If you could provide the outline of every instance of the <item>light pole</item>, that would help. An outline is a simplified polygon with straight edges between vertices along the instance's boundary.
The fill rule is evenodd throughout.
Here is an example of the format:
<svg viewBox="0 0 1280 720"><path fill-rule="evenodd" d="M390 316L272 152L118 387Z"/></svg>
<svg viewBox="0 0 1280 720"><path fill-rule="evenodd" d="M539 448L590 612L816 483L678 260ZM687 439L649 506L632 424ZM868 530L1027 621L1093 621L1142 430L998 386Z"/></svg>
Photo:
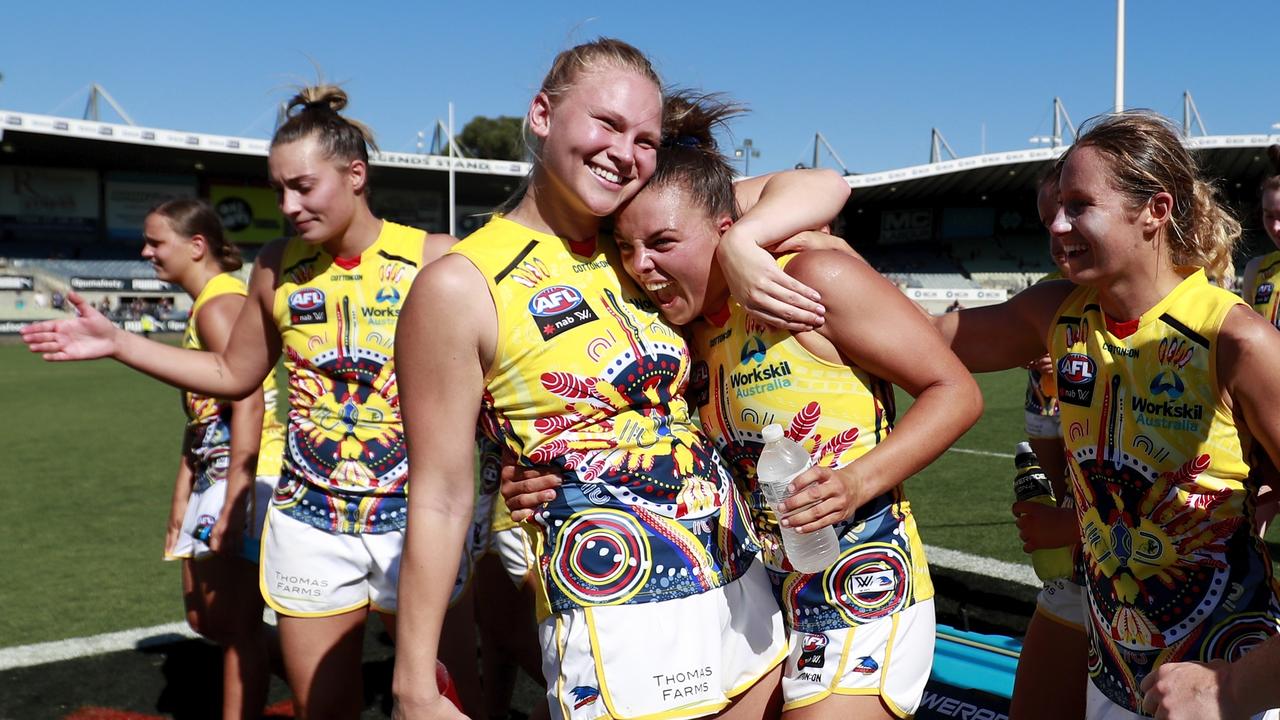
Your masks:
<svg viewBox="0 0 1280 720"><path fill-rule="evenodd" d="M751 138L745 138L740 147L735 148L733 157L742 159L744 162L744 176L750 176L749 167L749 162L752 157L760 158L760 151L755 147Z"/></svg>

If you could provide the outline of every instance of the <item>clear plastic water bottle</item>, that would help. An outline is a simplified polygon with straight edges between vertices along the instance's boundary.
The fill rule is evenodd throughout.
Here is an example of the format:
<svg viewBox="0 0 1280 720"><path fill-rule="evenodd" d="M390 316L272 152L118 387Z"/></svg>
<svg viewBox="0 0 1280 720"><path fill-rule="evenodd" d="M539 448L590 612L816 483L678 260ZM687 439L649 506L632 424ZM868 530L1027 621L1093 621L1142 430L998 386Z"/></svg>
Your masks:
<svg viewBox="0 0 1280 720"><path fill-rule="evenodd" d="M1049 481L1039 464L1038 458L1028 442L1022 442L1017 445L1015 453L1015 464L1017 471L1014 481L1014 493L1017 501L1032 501L1052 507L1056 506ZM1039 549L1031 552L1032 564L1037 575L1043 582L1071 576L1073 568L1072 546Z"/></svg>
<svg viewBox="0 0 1280 720"><path fill-rule="evenodd" d="M757 480L765 498L778 516L782 516L781 504L792 495L787 488L792 480L810 467L811 459L807 451L799 444L784 435L781 425L773 424L762 429L765 445L757 464ZM780 527L785 555L795 571L806 573L820 572L833 564L839 555L839 542L833 527L829 526L817 531L803 534L787 527Z"/></svg>

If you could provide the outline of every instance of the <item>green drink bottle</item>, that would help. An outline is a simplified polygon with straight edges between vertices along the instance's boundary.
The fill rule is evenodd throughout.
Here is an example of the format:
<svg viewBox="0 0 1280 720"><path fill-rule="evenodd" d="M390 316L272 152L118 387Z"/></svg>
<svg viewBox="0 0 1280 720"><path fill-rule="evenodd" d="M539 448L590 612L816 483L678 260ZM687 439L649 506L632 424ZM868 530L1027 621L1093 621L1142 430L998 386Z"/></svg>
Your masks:
<svg viewBox="0 0 1280 720"><path fill-rule="evenodd" d="M1014 482L1014 493L1017 501L1032 501L1052 507L1056 506L1049 481L1039 464L1038 458L1027 442L1022 442L1017 445L1015 453L1015 465L1017 470ZM1032 563L1036 574L1043 582L1059 578L1071 576L1073 568L1072 546L1039 549L1031 552Z"/></svg>

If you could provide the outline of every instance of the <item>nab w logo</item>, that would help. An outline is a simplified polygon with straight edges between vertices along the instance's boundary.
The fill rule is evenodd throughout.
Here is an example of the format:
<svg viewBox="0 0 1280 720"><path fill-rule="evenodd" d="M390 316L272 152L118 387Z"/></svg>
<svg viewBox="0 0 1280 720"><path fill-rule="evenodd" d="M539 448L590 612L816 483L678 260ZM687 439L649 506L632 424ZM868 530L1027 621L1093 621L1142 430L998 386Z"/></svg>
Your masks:
<svg viewBox="0 0 1280 720"><path fill-rule="evenodd" d="M884 570L885 571L867 572L857 574L852 577L854 595L869 593L880 593L888 591L897 586L897 581L892 571Z"/></svg>

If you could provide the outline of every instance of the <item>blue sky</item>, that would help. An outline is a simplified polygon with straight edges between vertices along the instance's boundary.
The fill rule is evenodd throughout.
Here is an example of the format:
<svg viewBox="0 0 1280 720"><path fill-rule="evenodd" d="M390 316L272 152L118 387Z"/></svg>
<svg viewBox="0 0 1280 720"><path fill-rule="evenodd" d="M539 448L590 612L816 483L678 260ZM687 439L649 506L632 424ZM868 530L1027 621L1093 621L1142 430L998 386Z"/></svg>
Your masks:
<svg viewBox="0 0 1280 720"><path fill-rule="evenodd" d="M0 46L0 109L75 116L83 113L89 83L97 81L142 125L231 135L266 136L290 85L312 81L318 66L329 79L342 81L352 98L350 113L373 127L384 150L413 151L417 130L430 128L454 101L458 128L473 115L522 114L556 51L602 34L622 37L650 53L667 82L728 93L753 109L733 127L736 142L751 137L762 156L752 160L752 174L811 160L814 131L823 133L851 170L865 172L922 163L928 160L930 128L937 126L959 155L978 154L984 141L988 152L1031 147L1030 136L1050 134L1052 97L1059 95L1076 124L1113 105L1114 0L1049 3L1027 1L710 3L685 2L449 2L217 2L196 6L173 2L18 2L5 15ZM1215 134L1280 133L1280 99L1268 70L1274 61L1275 0L1211 3L1185 0L1128 0L1126 106L1153 108L1181 120L1183 90L1191 90L1208 129Z"/></svg>

